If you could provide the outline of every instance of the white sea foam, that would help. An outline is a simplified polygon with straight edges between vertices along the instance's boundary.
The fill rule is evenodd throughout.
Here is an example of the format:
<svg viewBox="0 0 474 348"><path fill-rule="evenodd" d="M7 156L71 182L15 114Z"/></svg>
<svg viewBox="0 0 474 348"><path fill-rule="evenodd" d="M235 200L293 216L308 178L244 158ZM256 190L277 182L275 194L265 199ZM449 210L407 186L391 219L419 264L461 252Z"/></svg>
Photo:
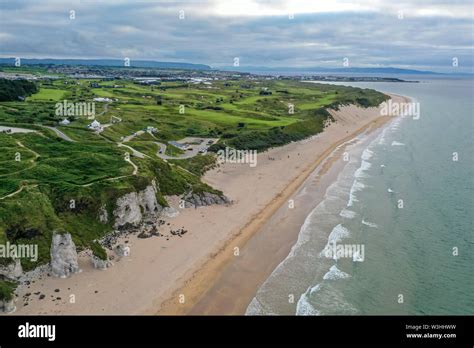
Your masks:
<svg viewBox="0 0 474 348"><path fill-rule="evenodd" d="M328 244L334 244L339 242L343 239L349 237L350 233L348 229L344 227L340 224L339 224L333 228L328 238Z"/></svg>
<svg viewBox="0 0 474 348"><path fill-rule="evenodd" d="M324 275L323 279L326 280L333 280L349 278L351 276L350 275L338 269L336 265L333 265L328 272Z"/></svg>
<svg viewBox="0 0 474 348"><path fill-rule="evenodd" d="M309 294L310 296L316 293L321 290L321 286L322 285L319 284L315 285L315 286L308 289L309 290ZM308 294L308 291L307 292Z"/></svg>
<svg viewBox="0 0 474 348"><path fill-rule="evenodd" d="M347 228L343 227L340 223L338 225L334 227L329 235L328 240L328 242L323 250L319 253L319 257L325 257L326 255L326 250L332 245L339 243L341 240L350 236L350 232ZM337 255L334 255L332 258L337 261Z"/></svg>
<svg viewBox="0 0 474 348"><path fill-rule="evenodd" d="M406 144L397 141L393 141L391 144L391 146L403 146Z"/></svg>
<svg viewBox="0 0 474 348"><path fill-rule="evenodd" d="M245 316L246 315L262 315L266 314L263 307L258 300L254 297L248 306L246 310Z"/></svg>
<svg viewBox="0 0 474 348"><path fill-rule="evenodd" d="M363 224L373 228L377 228L378 226L378 225L372 222L367 221L366 222L363 218L362 223Z"/></svg>
<svg viewBox="0 0 474 348"><path fill-rule="evenodd" d="M386 134L388 130L388 128L384 128L380 135L378 140L378 144L381 145L385 144L385 140Z"/></svg>
<svg viewBox="0 0 474 348"><path fill-rule="evenodd" d="M367 161L368 160L373 156L373 151L372 151L368 148L366 148L363 152L361 157L362 159Z"/></svg>
<svg viewBox="0 0 474 348"><path fill-rule="evenodd" d="M399 130L400 128L400 123L399 121L401 120L396 120L398 121L394 122L390 128L390 130L395 131Z"/></svg>
<svg viewBox="0 0 474 348"><path fill-rule="evenodd" d="M346 209L342 209L339 215L342 217L349 219L351 219L355 217L356 213L353 211Z"/></svg>
<svg viewBox="0 0 474 348"><path fill-rule="evenodd" d="M257 298L258 297L254 297L249 305L246 310L245 315L250 315L248 316L255 315L277 315L279 314L272 311L267 311L269 310L263 307L263 306Z"/></svg>
<svg viewBox="0 0 474 348"><path fill-rule="evenodd" d="M297 303L296 310L296 315L314 315L312 316L320 315L320 311L319 311L310 303L309 298L312 294L320 290L320 285L318 284L314 287L310 288L304 293L300 296L300 298Z"/></svg>
<svg viewBox="0 0 474 348"><path fill-rule="evenodd" d="M366 177L366 175L364 172L371 168L371 163L367 161L363 160L362 160L360 168L357 169L354 175L357 178Z"/></svg>
<svg viewBox="0 0 474 348"><path fill-rule="evenodd" d="M354 180L353 184L350 190L349 196L349 200L347 206L348 207L352 206L353 204L353 203L358 201L356 196L355 193L362 190L365 186L363 183L357 180Z"/></svg>
<svg viewBox="0 0 474 348"><path fill-rule="evenodd" d="M310 234L308 230L311 226L312 222L312 219L315 214L315 213L317 206L306 218L299 232L297 241L292 247L287 257L288 258L289 258L293 257L300 246L304 244L310 240ZM320 203L320 206L323 202L324 204L324 201Z"/></svg>

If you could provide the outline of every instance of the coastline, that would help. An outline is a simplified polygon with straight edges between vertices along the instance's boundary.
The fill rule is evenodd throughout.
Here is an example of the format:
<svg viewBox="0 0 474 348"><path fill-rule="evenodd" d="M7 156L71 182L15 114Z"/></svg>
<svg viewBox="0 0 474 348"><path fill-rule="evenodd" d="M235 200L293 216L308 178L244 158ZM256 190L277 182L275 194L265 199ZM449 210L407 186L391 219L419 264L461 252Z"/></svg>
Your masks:
<svg viewBox="0 0 474 348"><path fill-rule="evenodd" d="M297 240L301 226L311 209L324 199L325 190L334 180L341 168L333 169L346 146L353 142L356 137L364 133L369 133L381 128L395 118L391 116L379 116L371 119L364 109L350 106L331 114L337 118L337 126L363 122L362 126L344 137L333 142L308 165L278 194L257 214L232 238L221 248L215 257L208 259L204 265L196 269L190 278L178 289L172 293L155 314L232 315L242 315L258 289L271 273L286 257ZM311 177L317 177L319 192L306 210L301 211L290 219L290 213L288 209L276 217L276 213L305 186ZM285 227L280 230L278 235L268 231L265 236L261 236L263 227L272 223L276 229L284 223ZM235 245L242 246L238 258L233 254ZM393 99L407 101L406 97L390 94ZM178 301L179 295L186 293L186 300L183 304ZM266 248L269 242L273 243L273 248ZM291 222L293 229L287 227ZM263 259L265 263L258 263Z"/></svg>
<svg viewBox="0 0 474 348"><path fill-rule="evenodd" d="M212 308L207 310L204 302L201 308L193 307L203 299L219 278L224 268L233 263L235 248L239 247L239 255L243 256L247 242L259 235L258 231L271 219L281 206L293 196L316 170L320 170L322 174L334 167L335 158L331 157L336 149L364 132L380 128L394 117L388 116L381 117L377 108L366 109L343 107L338 120L317 136L259 154L259 163L255 169L241 164L226 164L205 174L204 180L212 186L218 188L236 202L231 207L217 206L183 210L177 217L165 220L170 224L168 229L185 227L190 233L182 238L138 240L135 235L127 237L132 247L132 256L119 262L105 272L92 269L88 257L81 257L80 264L83 272L67 279L44 278L19 293L39 291L48 294L60 289L62 296L74 294L78 301L72 306L65 297L54 303L35 300L27 306L19 306L16 314L156 314L215 313ZM285 257L298 236L299 227L286 235L276 254L259 255L267 266L266 272L274 270L272 264ZM249 286L237 307L225 310L227 314L241 314L249 293L255 294L259 284L266 279L264 271L255 276L254 286ZM120 296L127 296L126 303L117 304L114 299ZM392 98L404 98L392 94ZM184 294L184 304L180 299Z"/></svg>

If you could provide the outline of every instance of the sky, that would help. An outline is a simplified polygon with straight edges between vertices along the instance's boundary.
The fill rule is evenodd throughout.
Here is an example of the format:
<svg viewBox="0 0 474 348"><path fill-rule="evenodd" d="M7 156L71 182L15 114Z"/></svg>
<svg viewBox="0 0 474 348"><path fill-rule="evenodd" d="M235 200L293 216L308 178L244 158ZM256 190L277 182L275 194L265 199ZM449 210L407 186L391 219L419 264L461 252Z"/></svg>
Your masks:
<svg viewBox="0 0 474 348"><path fill-rule="evenodd" d="M241 70L246 66L261 67L294 67L298 68L321 67L329 68L352 67L392 67L449 72L473 72L474 6L471 1L443 0L420 0L416 1L370 0L349 1L339 0L200 0L177 1L157 0L0 0L0 56L31 58L106 58L184 62L206 64L216 68L233 66L237 58Z"/></svg>

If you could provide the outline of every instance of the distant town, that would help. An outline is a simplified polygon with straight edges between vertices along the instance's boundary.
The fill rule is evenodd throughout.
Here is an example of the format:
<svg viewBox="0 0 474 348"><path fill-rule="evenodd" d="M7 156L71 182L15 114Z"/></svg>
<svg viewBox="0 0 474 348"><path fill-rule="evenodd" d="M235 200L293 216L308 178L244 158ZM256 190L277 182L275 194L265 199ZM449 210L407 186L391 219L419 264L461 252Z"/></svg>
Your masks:
<svg viewBox="0 0 474 348"><path fill-rule="evenodd" d="M120 79L133 80L135 83L145 85L158 85L163 81L170 82L174 81L179 82L185 82L197 84L202 83L206 84L213 80L245 79L252 80L291 80L339 82L420 82L391 77L365 76L354 76L319 74L286 75L270 74L255 74L238 71L206 70L173 69L161 68L125 67L88 66L72 65L40 64L35 65L28 65L28 67L36 67L47 70L47 74L18 73L13 71L0 71L0 78L11 79L24 79L29 80L74 78L75 79L101 79L104 81L110 81ZM15 68L10 64L0 64L0 68ZM120 85L114 85L107 88L120 88ZM98 83L91 88L101 88Z"/></svg>

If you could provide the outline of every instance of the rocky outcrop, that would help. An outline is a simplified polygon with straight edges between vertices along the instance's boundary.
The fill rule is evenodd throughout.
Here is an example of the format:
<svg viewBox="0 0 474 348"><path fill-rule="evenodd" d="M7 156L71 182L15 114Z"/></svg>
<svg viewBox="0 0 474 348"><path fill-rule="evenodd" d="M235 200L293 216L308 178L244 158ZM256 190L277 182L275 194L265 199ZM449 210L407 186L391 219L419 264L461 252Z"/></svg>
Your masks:
<svg viewBox="0 0 474 348"><path fill-rule="evenodd" d="M147 214L155 215L161 213L162 207L158 203L156 197L157 191L155 182L153 180L152 184L145 188L145 190L138 192L138 201L139 205L143 208L145 216Z"/></svg>
<svg viewBox="0 0 474 348"><path fill-rule="evenodd" d="M175 217L179 215L179 211L176 209L172 207L165 207L162 212L162 214L166 217L171 218Z"/></svg>
<svg viewBox="0 0 474 348"><path fill-rule="evenodd" d="M92 258L91 258L93 266L97 269L104 270L112 266L113 265L111 261L109 260L103 260L98 257L94 255L92 255Z"/></svg>
<svg viewBox="0 0 474 348"><path fill-rule="evenodd" d="M15 311L16 309L16 307L14 299L10 299L12 300L0 300L0 312L3 313L10 313Z"/></svg>
<svg viewBox="0 0 474 348"><path fill-rule="evenodd" d="M0 266L0 280L2 276L3 277L11 280L15 280L19 278L23 273L21 263L19 259L15 259L7 265L3 266Z"/></svg>
<svg viewBox="0 0 474 348"><path fill-rule="evenodd" d="M108 222L108 213L106 209L106 205L104 203L104 205L100 207L99 212L99 221L104 224Z"/></svg>
<svg viewBox="0 0 474 348"><path fill-rule="evenodd" d="M115 218L115 228L119 228L128 225L137 226L147 217L156 217L161 213L162 208L158 203L156 197L157 191L155 182L153 181L151 185L147 186L143 191L129 193L117 199L116 208L113 213Z"/></svg>
<svg viewBox="0 0 474 348"><path fill-rule="evenodd" d="M118 228L127 224L130 224L134 226L138 225L142 221L142 216L139 203L138 202L138 196L136 192L131 192L119 198L116 203L117 207L114 211L115 223L115 228Z"/></svg>
<svg viewBox="0 0 474 348"><path fill-rule="evenodd" d="M194 193L189 193L182 198L185 202L185 208L194 207L207 206L216 204L219 205L225 204L229 204L232 202L225 196L220 196L213 193L205 192L199 195Z"/></svg>
<svg viewBox="0 0 474 348"><path fill-rule="evenodd" d="M69 233L62 234L54 233L53 235L51 249L50 253L51 257L51 262L50 262L52 274L57 277L65 278L75 273L79 272L78 257L75 245Z"/></svg>
<svg viewBox="0 0 474 348"><path fill-rule="evenodd" d="M126 257L130 255L130 247L128 246L122 245L124 244L118 244L114 249L115 253L120 257Z"/></svg>

